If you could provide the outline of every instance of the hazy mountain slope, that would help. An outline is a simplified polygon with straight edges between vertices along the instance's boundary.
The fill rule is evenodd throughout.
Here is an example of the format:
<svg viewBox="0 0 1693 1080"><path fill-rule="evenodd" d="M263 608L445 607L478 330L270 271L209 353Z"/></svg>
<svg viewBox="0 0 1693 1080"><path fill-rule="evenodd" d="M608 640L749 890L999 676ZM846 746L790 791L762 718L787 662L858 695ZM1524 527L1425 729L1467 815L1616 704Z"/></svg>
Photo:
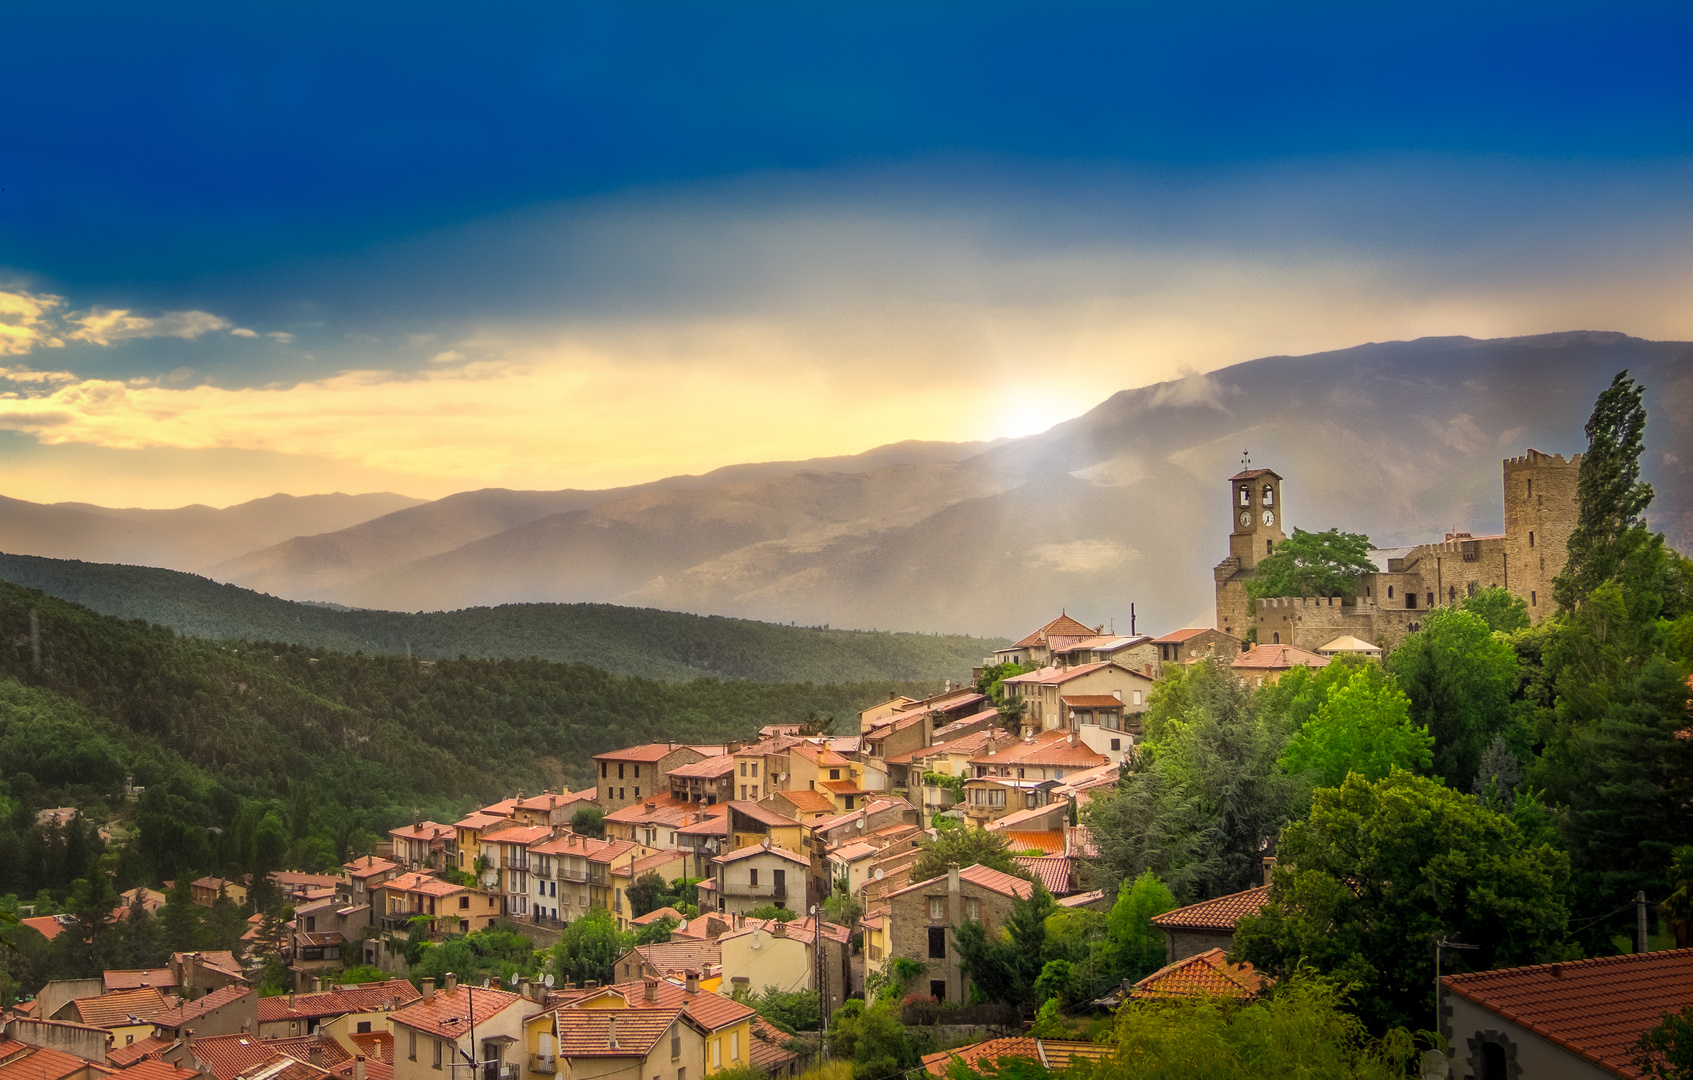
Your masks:
<svg viewBox="0 0 1693 1080"><path fill-rule="evenodd" d="M268 546L301 533L337 531L418 503L422 501L395 493L335 494L305 496L276 495L221 509L198 505L163 510L105 508L82 503L41 504L0 497L0 551L110 562L132 562L194 571L261 546Z"/></svg>
<svg viewBox="0 0 1693 1080"><path fill-rule="evenodd" d="M964 681L981 658L1005 642L1001 639L828 630L597 604L529 604L425 614L333 608L284 600L175 571L0 554L0 579L83 605L102 614L151 622L202 638L283 642L345 652L411 654L422 657L491 659L533 657L550 661L587 663L609 672L669 680L709 677L774 682L858 682L876 680Z"/></svg>
<svg viewBox="0 0 1693 1080"><path fill-rule="evenodd" d="M728 466L702 475L672 477L644 485L604 490L522 491L487 489L461 493L325 535L301 535L266 549L250 551L206 571L219 580L295 599L354 598L366 594L382 596L382 607L436 608L464 606L447 600L405 600L406 574L397 575L395 586L380 585L383 573L555 515L567 514L653 493L710 490L804 470L826 473L854 474L907 465L957 461L996 444L905 441L851 456ZM551 599L549 592L533 593L520 588L508 593L513 600ZM445 586L427 595L453 596L454 586ZM365 587L356 583L376 575L379 583ZM572 600L592 598L571 593Z"/></svg>
<svg viewBox="0 0 1693 1080"><path fill-rule="evenodd" d="M369 606L451 607L524 598L594 599L773 620L1019 635L1064 607L1085 620L1126 626L1131 602L1138 606L1140 630L1161 630L1211 616L1211 567L1227 552L1229 475L1239 468L1242 451L1285 476L1286 520L1299 527L1362 530L1382 544L1435 539L1451 527L1486 533L1501 528L1500 462L1528 447L1571 454L1586 443L1581 429L1594 397L1618 369L1629 367L1649 388L1648 476L1658 487L1655 521L1683 546L1693 537L1693 347L1604 333L1572 333L1490 341L1446 337L1377 344L1313 356L1265 358L1178 382L1120 392L1080 418L954 464L905 467L855 477L792 475L704 491L655 491L535 522L364 580L340 595Z"/></svg>

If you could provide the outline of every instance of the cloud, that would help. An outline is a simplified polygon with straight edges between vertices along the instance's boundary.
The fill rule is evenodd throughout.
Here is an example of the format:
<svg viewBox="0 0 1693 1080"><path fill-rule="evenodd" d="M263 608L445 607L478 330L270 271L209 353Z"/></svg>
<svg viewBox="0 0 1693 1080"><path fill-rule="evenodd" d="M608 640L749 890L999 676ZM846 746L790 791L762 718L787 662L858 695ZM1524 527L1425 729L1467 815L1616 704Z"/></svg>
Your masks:
<svg viewBox="0 0 1693 1080"><path fill-rule="evenodd" d="M456 349L450 349L434 355L430 359L430 363L448 363L461 361L465 359L464 355Z"/></svg>
<svg viewBox="0 0 1693 1080"><path fill-rule="evenodd" d="M295 339L295 334L285 332L277 331L267 333L265 336L284 344L292 343Z"/></svg>
<svg viewBox="0 0 1693 1080"><path fill-rule="evenodd" d="M255 331L245 328L238 327L230 330L230 335L245 338L255 338L259 335Z"/></svg>
<svg viewBox="0 0 1693 1080"><path fill-rule="evenodd" d="M1221 399L1225 393L1238 391L1222 386L1206 374L1184 367L1180 378L1159 386L1153 394L1151 404L1154 408L1163 405L1182 406L1206 406L1220 410L1224 409Z"/></svg>
<svg viewBox="0 0 1693 1080"><path fill-rule="evenodd" d="M66 335L73 339L104 346L123 339L172 337L190 340L208 332L227 328L232 324L227 320L203 311L186 311L166 312L154 317L138 316L125 309L108 309L96 307L87 311L70 314L66 321L77 328Z"/></svg>
<svg viewBox="0 0 1693 1080"><path fill-rule="evenodd" d="M63 347L64 341L57 336L55 323L52 317L53 310L63 304L63 298L54 295L33 293L20 288L0 289L0 355L24 355L39 347Z"/></svg>

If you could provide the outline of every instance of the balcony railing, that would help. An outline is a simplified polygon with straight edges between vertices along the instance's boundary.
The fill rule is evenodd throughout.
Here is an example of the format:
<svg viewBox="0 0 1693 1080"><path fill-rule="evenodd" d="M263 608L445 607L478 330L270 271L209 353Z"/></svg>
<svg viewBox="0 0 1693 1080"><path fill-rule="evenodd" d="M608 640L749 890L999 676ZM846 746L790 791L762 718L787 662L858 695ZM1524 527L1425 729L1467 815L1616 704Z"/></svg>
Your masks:
<svg viewBox="0 0 1693 1080"><path fill-rule="evenodd" d="M546 1074L551 1075L557 1073L557 1058L552 1055L530 1055L529 1071L539 1074Z"/></svg>

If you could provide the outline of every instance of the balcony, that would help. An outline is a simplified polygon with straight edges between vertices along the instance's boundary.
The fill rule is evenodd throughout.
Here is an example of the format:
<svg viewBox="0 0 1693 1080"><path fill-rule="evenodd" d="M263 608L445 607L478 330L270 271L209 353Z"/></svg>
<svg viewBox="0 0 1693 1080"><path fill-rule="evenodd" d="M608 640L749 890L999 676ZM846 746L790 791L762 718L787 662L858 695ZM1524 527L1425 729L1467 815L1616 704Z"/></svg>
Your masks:
<svg viewBox="0 0 1693 1080"><path fill-rule="evenodd" d="M552 1055L533 1055L529 1055L529 1071L534 1073L552 1075L557 1073L557 1058Z"/></svg>
<svg viewBox="0 0 1693 1080"><path fill-rule="evenodd" d="M588 875L586 871L562 868L557 871L557 876L558 880L583 883L588 881Z"/></svg>

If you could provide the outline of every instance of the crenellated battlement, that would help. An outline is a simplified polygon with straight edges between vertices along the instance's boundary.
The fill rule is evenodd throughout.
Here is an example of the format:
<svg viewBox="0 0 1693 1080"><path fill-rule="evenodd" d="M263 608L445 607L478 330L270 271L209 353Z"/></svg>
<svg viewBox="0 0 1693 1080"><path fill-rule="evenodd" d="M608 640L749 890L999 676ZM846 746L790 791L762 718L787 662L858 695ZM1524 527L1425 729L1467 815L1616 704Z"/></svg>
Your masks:
<svg viewBox="0 0 1693 1080"><path fill-rule="evenodd" d="M1366 598L1324 597L1309 596L1311 597L1271 597L1259 598L1256 603L1260 610L1271 609L1280 611L1313 609L1320 608L1331 609L1373 606L1373 602Z"/></svg>
<svg viewBox="0 0 1693 1080"><path fill-rule="evenodd" d="M1579 468L1581 457L1579 453L1566 460L1561 453L1550 455L1530 448L1525 456L1504 459L1503 465L1508 472L1527 468Z"/></svg>

